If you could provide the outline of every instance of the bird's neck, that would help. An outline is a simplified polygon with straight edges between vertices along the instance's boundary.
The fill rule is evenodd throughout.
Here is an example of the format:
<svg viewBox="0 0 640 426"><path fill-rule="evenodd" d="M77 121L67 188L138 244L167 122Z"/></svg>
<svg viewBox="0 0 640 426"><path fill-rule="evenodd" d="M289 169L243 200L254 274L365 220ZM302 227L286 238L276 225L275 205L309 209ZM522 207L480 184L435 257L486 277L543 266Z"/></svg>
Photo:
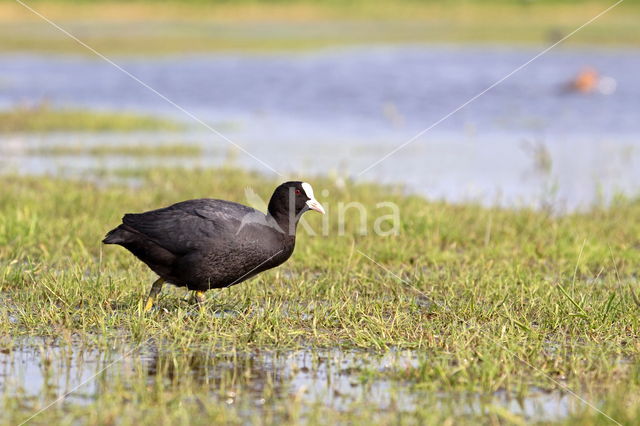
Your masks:
<svg viewBox="0 0 640 426"><path fill-rule="evenodd" d="M283 233L289 237L295 238L296 229L300 216L289 212L282 209L275 209L269 208L268 215L278 226Z"/></svg>

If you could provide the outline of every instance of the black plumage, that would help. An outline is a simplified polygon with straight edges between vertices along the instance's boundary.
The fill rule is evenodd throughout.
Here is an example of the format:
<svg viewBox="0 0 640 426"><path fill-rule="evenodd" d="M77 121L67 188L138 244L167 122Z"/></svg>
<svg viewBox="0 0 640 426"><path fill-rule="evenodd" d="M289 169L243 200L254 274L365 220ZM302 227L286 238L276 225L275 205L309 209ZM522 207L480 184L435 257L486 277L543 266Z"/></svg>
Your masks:
<svg viewBox="0 0 640 426"><path fill-rule="evenodd" d="M198 199L181 202L168 207L137 214L125 214L120 225L108 233L103 241L106 244L117 244L123 246L151 268L160 278L154 286L147 305L149 310L163 282L186 287L197 292L200 297L208 289L226 287L240 283L263 271L280 265L290 257L294 250L296 227L301 214L310 209L324 213L323 207L315 200L310 184L294 181L284 183L277 187L270 200L266 214L247 206L229 201L214 199Z"/></svg>

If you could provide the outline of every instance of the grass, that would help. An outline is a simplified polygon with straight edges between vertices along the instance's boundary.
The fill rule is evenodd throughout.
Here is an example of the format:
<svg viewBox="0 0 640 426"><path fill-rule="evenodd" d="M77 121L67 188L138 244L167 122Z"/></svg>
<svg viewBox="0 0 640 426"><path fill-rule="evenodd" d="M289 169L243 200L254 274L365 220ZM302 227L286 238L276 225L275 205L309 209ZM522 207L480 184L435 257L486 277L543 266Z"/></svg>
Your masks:
<svg viewBox="0 0 640 426"><path fill-rule="evenodd" d="M16 357L0 390L1 422L19 423L56 396L56 386L43 384L41 392L31 396L7 381L25 347L30 347L47 383L55 382L70 364L98 372L98 367L125 356L75 396L39 414L34 423L210 424L215 423L387 423L521 423L532 420L494 403L496 392L523 398L538 392L561 392L558 382L570 387L618 421L631 425L640 414L639 317L630 289L638 289L636 276L640 258L640 202L619 198L611 207L557 217L541 211L490 209L472 205L452 205L404 195L401 188L309 178L328 211L326 218L307 213L307 224L319 234L325 225L328 236L299 235L295 254L284 266L229 289L209 292L206 311L195 313L177 288L164 291L158 310L146 316L141 313L143 299L154 275L122 248L100 246L102 234L118 223L123 213L150 209L193 197L211 196L243 202L243 187L250 186L266 199L277 182L256 174L227 168L215 170L169 169L131 172L143 180L142 187L107 186L60 179L4 176L0 198L0 337L0 354ZM362 390L363 396L340 408L321 399L313 403L292 388L294 376L306 371L287 358L301 351L312 354L306 373L321 385L328 364L350 379L346 388ZM340 202L363 202L369 214L364 228L372 231L376 217L390 212L375 204L390 200L398 205L402 216L399 236L362 235L355 209L349 209L343 236L336 221ZM397 361L379 365L330 364L335 352L324 361L317 354L335 350L372 357L407 350L415 359L409 364ZM611 424L607 418L577 401L562 424ZM372 403L368 392L381 382L391 401L385 408ZM405 393L419 396L419 404L408 409L398 402ZM462 400L473 395L487 401L462 411ZM337 383L331 402L344 390Z"/></svg>
<svg viewBox="0 0 640 426"><path fill-rule="evenodd" d="M564 2L536 1L507 2L503 1L468 1L432 2L383 0L376 2L361 0L347 2L306 0L291 2L264 2L254 1L232 2L155 2L151 1L129 2L105 1L93 2L41 1L28 3L40 13L58 23L100 52L127 54L172 53L230 50L293 50L345 45L380 43L552 43L597 15L613 3L603 0ZM90 53L17 2L0 2L0 49L7 51L32 51ZM571 37L566 44L587 45L640 45L640 35L635 29L640 13L640 2L626 1Z"/></svg>
<svg viewBox="0 0 640 426"><path fill-rule="evenodd" d="M178 130L182 127L176 123L154 117L124 113L101 112L73 109L55 109L44 104L33 106L21 106L8 110L0 111L0 133L33 132L68 131L109 131L122 132L142 130Z"/></svg>
<svg viewBox="0 0 640 426"><path fill-rule="evenodd" d="M201 146L180 143L170 144L152 145L148 144L120 145L56 145L40 146L29 150L28 153L32 154L52 156L92 156L97 157L118 155L116 156L142 157L152 156L161 157L174 157L178 156L185 157L198 156L202 154L203 150Z"/></svg>

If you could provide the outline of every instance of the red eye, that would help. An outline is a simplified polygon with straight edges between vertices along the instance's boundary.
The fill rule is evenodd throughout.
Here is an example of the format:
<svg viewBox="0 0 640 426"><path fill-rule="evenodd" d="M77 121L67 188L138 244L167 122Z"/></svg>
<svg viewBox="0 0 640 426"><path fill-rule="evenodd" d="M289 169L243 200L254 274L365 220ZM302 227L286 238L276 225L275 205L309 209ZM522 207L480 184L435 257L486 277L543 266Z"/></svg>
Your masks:
<svg viewBox="0 0 640 426"><path fill-rule="evenodd" d="M295 193L296 195L300 195L301 193L300 189L295 189Z"/></svg>

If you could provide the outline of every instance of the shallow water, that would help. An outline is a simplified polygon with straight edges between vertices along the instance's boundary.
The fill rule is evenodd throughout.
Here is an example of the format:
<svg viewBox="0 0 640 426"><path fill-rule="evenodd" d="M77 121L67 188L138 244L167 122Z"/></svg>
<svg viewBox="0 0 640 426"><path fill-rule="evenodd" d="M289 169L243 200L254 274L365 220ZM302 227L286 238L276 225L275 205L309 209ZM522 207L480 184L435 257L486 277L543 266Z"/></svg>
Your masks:
<svg viewBox="0 0 640 426"><path fill-rule="evenodd" d="M296 176L331 172L364 180L405 183L409 189L428 196L457 202L472 199L488 204L517 205L554 205L571 209L609 198L613 193L637 194L640 180L640 116L640 56L635 49L555 49L534 62L371 169L367 168L398 146L430 126L537 54L542 49L497 47L408 46L350 48L291 54L215 54L153 58L116 58L118 63L166 96L221 131L226 136L281 173ZM92 135L72 134L0 136L1 169L30 173L73 169L86 170L101 165L155 166L159 164L214 165L226 162L233 151L239 165L269 172L263 165L198 124L161 98L103 61L85 57L5 54L0 57L0 107L46 100L57 106L76 106L113 110L129 110L163 115L195 124L192 130L181 134L139 135ZM178 139L203 145L207 149L203 158L142 160L42 157L25 155L23 146L77 141L108 144L174 142ZM568 94L562 88L586 65L617 82L614 93Z"/></svg>
<svg viewBox="0 0 640 426"><path fill-rule="evenodd" d="M562 393L534 391L526 397L517 399L502 391L491 395L441 393L436 395L416 388L409 382L393 377L394 373L418 366L425 356L413 351L391 351L379 354L356 350L323 350L303 349L282 352L264 351L224 354L189 349L187 370L174 371L175 353L157 348L148 342L140 348L118 345L98 348L79 344L59 344L49 339L30 339L17 344L10 350L0 351L0 391L6 398L19 397L27 405L30 401L51 402L73 390L64 400L64 404L87 404L109 389L119 375L126 382L139 375L151 385L159 374L166 386L171 386L190 375L199 383L209 387L211 397L224 404L245 407L248 421L257 411L273 409L278 403L296 397L308 410L316 404L347 412L364 403L368 410L410 412L429 404L449 408L457 415L483 414L490 406L497 406L527 420L552 421L566 417L579 405L572 397ZM243 378L229 382L228 377Z"/></svg>

